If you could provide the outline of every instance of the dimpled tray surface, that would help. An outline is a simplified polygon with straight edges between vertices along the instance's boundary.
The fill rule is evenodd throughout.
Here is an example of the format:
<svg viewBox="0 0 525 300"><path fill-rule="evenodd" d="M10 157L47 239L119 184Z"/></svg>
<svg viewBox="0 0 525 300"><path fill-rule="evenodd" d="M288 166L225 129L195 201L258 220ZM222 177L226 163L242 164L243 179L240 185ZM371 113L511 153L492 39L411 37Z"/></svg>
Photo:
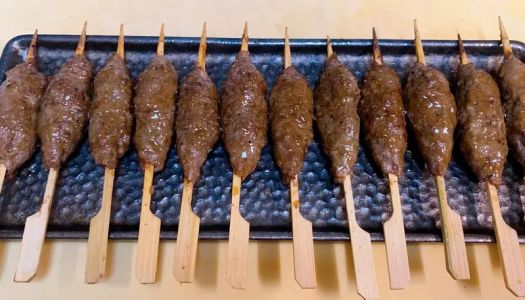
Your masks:
<svg viewBox="0 0 525 300"><path fill-rule="evenodd" d="M60 171L49 223L48 238L86 238L90 219L100 207L104 169L94 163L86 137ZM272 145L268 144L254 173L243 181L241 195L241 213L251 224L251 237L255 239L291 239L289 189L283 182L272 155ZM314 224L314 238L326 240L348 239L347 220L342 188L333 182L326 157L321 151L317 132L316 139L310 148L300 176L301 213ZM434 179L425 171L422 161L415 148L413 138L409 136L409 146L405 158L406 164L400 184L404 221L409 241L441 241L438 204ZM228 233L232 173L224 147L219 143L210 154L203 168L201 180L196 183L192 201L193 210L201 219L200 238L225 239ZM38 210L43 195L48 171L43 166L38 146L35 154L13 177L7 180L0 195L0 238L20 238L26 218ZM456 149L454 158L445 177L449 202L452 208L460 214L468 241L482 242L493 241L492 220L485 192ZM358 161L354 168L353 185L357 218L360 225L371 233L374 240L382 240L382 222L390 217L390 200L388 183L381 175L361 142ZM143 174L138 163L136 152L132 147L121 161L116 171L110 230L110 238L136 238L138 234ZM172 145L164 170L155 174L152 210L162 221L161 237L169 239L176 237L182 187L182 169L177 157L176 150ZM510 154L504 173L504 183L499 190L502 212L506 221L522 235L525 231L521 185L523 172ZM49 76L53 75L66 60L73 55L79 36L41 35L38 40L38 69ZM283 39L250 39L250 50L253 63L264 74L270 91L283 68ZM316 85L325 60L325 40L292 40L293 64L307 79L312 87ZM207 71L220 90L240 45L240 39L220 39L208 38ZM333 45L341 60L361 81L371 61L371 40L334 40ZM424 41L427 63L445 73L454 89L455 75L458 65L456 41ZM199 38L166 38L166 56L173 64L182 80L195 65ZM157 37L126 37L126 61L134 81L155 54ZM408 70L415 61L412 40L382 40L381 45L385 63L391 65L404 81ZM472 62L494 74L502 60L501 49L497 41L468 41L464 44ZM87 36L86 52L96 71L100 70L116 47L117 37L103 36ZM24 60L31 36L23 35L14 38L6 45L0 61L0 80L5 79L5 71ZM524 45L513 41L514 53L523 60Z"/></svg>

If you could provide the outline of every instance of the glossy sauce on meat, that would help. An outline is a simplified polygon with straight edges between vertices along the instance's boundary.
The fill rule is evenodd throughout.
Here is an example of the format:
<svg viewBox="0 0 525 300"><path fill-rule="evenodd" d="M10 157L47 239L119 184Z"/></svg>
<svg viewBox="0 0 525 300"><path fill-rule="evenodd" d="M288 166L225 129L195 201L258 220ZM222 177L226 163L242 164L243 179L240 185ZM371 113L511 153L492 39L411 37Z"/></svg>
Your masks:
<svg viewBox="0 0 525 300"><path fill-rule="evenodd" d="M366 76L362 88L362 97L359 107L359 111L364 127L365 140L370 151L373 159L380 168L384 175L393 174L399 176L403 173L404 161L404 156L407 146L407 137L401 83L399 77L393 69L386 65L381 65L373 63Z"/></svg>
<svg viewBox="0 0 525 300"><path fill-rule="evenodd" d="M354 165L357 159L359 144L359 140L360 120L357 112L357 108L359 101L360 93L356 79L351 73L338 59L334 53L327 61L316 91L316 97L315 110L317 125L320 132L323 150L331 161L331 167L334 179L338 183L343 183L346 176L352 175Z"/></svg>
<svg viewBox="0 0 525 300"><path fill-rule="evenodd" d="M507 140L509 145L512 149L515 156L521 165L525 167L525 65L517 58L513 54L509 57L504 59L498 73L500 80L500 84L503 95L503 103L505 114L505 120L507 132Z"/></svg>
<svg viewBox="0 0 525 300"><path fill-rule="evenodd" d="M242 178L246 177L253 172L256 167L260 157L262 149L266 142L267 120L267 104L265 98L266 84L262 75L255 67L252 63L248 51L240 51L236 59L229 72L222 91L220 112L222 129L223 129L222 136L226 149L229 154L230 160L234 173Z"/></svg>
<svg viewBox="0 0 525 300"><path fill-rule="evenodd" d="M451 159L453 144L453 137L456 124L456 107L454 97L450 90L449 83L442 73L430 67L417 63L410 71L405 89L406 107L410 123L420 152L430 172L434 176L443 176Z"/></svg>
<svg viewBox="0 0 525 300"><path fill-rule="evenodd" d="M38 133L40 138L44 164L48 168L58 169L75 149L79 142L82 136L84 127L87 122L90 105L90 99L88 93L91 85L92 75L92 71L91 66L85 55L75 55L64 64L55 76L51 80L42 100L42 105L39 116Z"/></svg>
<svg viewBox="0 0 525 300"><path fill-rule="evenodd" d="M487 180L494 185L500 185L503 170L508 150L507 145L504 118L498 86L489 74L483 70L475 68L473 64L460 65L458 76L458 86L456 94L458 117L459 146L463 156L479 179L483 181Z"/></svg>
<svg viewBox="0 0 525 300"><path fill-rule="evenodd" d="M92 105L90 125L89 126L89 141L93 157L98 164L114 169L118 165L118 160L128 149L130 142L133 118L131 112L132 83L124 59L114 54L102 70L96 76L94 82L94 97Z"/></svg>
<svg viewBox="0 0 525 300"><path fill-rule="evenodd" d="M138 153L140 163L143 168L147 164L152 164L157 172L163 169L168 151L171 145L174 128L175 104L175 96L178 85L178 79L177 74L171 63L163 56L156 55L149 65L140 75L136 88L136 95L134 99L135 104L136 124L134 139L134 143Z"/></svg>
<svg viewBox="0 0 525 300"><path fill-rule="evenodd" d="M200 176L201 169L206 159L208 154L212 149L219 137L218 93L214 83L205 71L201 68L197 68L188 74L181 86L178 107L176 122L176 140L178 156L183 168L185 179L191 182L195 182Z"/></svg>
<svg viewBox="0 0 525 300"><path fill-rule="evenodd" d="M8 174L15 172L23 163L29 159L34 151L37 137L37 123L38 111L43 93L44 93L46 82L45 76L38 72L35 64L30 62L26 62L18 65L6 72L6 79L0 87L0 162L5 165Z"/></svg>
<svg viewBox="0 0 525 300"><path fill-rule="evenodd" d="M292 66L285 69L283 73L278 79L272 91L270 99L270 117L271 131L273 142L273 149L276 161L283 175L285 181L288 182L298 175L301 170L309 147L313 138L312 122L313 116L313 96L307 82L303 76L297 72L295 68Z"/></svg>

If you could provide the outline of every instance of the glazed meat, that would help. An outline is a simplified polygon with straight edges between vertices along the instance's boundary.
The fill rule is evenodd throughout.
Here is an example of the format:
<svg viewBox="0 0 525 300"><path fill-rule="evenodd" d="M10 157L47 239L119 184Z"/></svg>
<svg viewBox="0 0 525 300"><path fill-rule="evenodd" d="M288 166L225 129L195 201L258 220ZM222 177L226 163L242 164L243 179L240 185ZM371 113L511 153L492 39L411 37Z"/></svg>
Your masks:
<svg viewBox="0 0 525 300"><path fill-rule="evenodd" d="M525 65L517 58L513 54L509 57L504 59L498 73L500 80L500 84L503 95L503 103L505 114L505 120L507 132L507 140L515 156L521 165L525 167Z"/></svg>
<svg viewBox="0 0 525 300"><path fill-rule="evenodd" d="M240 51L236 59L229 72L222 91L221 104L220 110L223 139L226 149L229 154L230 160L234 173L242 178L244 178L253 172L259 160L262 149L266 142L267 120L267 106L265 98L266 84L264 79L252 63L248 51Z"/></svg>
<svg viewBox="0 0 525 300"><path fill-rule="evenodd" d="M375 162L380 168L384 175L393 174L399 176L403 173L404 161L404 156L407 146L407 138L401 84L399 77L393 69L386 65L373 63L366 76L362 88L362 97L359 107L359 111L364 127L365 140Z"/></svg>
<svg viewBox="0 0 525 300"><path fill-rule="evenodd" d="M405 89L406 107L410 123L420 152L430 172L434 176L443 176L449 164L452 154L454 130L456 125L456 109L454 97L450 90L449 83L442 73L430 67L417 63L410 71Z"/></svg>
<svg viewBox="0 0 525 300"><path fill-rule="evenodd" d="M508 151L507 146L503 111L498 87L496 83L488 73L480 69L476 69L472 63L460 66L458 74L458 85L456 95L458 115L458 124L459 146L463 156L479 179L484 181L486 180L495 185L500 185L503 169Z"/></svg>
<svg viewBox="0 0 525 300"><path fill-rule="evenodd" d="M38 111L43 93L44 93L46 82L45 76L38 72L35 64L31 62L26 62L18 65L6 72L6 79L0 87L0 163L4 164L8 174L12 174L17 169L26 161L28 160L34 151L37 137L37 125Z"/></svg>
<svg viewBox="0 0 525 300"><path fill-rule="evenodd" d="M284 70L283 74L278 79L275 86L272 91L270 99L270 113L271 131L276 162L280 169L286 182L290 181L301 171L306 154L313 138L312 122L313 116L313 96L306 80L292 65Z"/></svg>
<svg viewBox="0 0 525 300"><path fill-rule="evenodd" d="M90 125L89 126L89 142L94 159L99 164L112 169L116 168L119 159L129 148L132 126L131 102L132 92L132 83L124 59L115 54L109 60L105 67L96 75L94 82L94 97L92 105Z"/></svg>
<svg viewBox="0 0 525 300"><path fill-rule="evenodd" d="M152 164L156 172L162 170L172 141L174 127L175 105L175 96L178 86L178 79L177 74L171 63L164 56L156 55L148 67L140 74L136 89L135 103L136 127L134 141L142 168L147 164Z"/></svg>
<svg viewBox="0 0 525 300"><path fill-rule="evenodd" d="M343 183L345 176L352 175L353 167L357 159L359 144L359 140L360 120L357 112L357 108L359 101L360 93L356 79L346 67L340 62L334 53L327 61L316 91L316 102L315 106L317 125L320 132L322 145L324 151L331 161L331 167L334 179L338 183Z"/></svg>
<svg viewBox="0 0 525 300"><path fill-rule="evenodd" d="M178 104L178 109L175 128L177 133L176 140L178 156L183 168L185 179L191 182L195 182L200 176L201 168L205 161L207 156L219 138L219 128L218 95L217 90L213 82L205 71L201 68L197 68L188 74L184 82L181 86Z"/></svg>
<svg viewBox="0 0 525 300"><path fill-rule="evenodd" d="M90 105L90 99L88 94L91 83L92 75L92 71L91 66L85 55L75 55L64 64L56 75L51 80L42 100L42 105L39 116L38 130L38 134L40 138L44 164L48 168L58 169L60 166L74 150L78 144L82 136L84 127L87 121Z"/></svg>

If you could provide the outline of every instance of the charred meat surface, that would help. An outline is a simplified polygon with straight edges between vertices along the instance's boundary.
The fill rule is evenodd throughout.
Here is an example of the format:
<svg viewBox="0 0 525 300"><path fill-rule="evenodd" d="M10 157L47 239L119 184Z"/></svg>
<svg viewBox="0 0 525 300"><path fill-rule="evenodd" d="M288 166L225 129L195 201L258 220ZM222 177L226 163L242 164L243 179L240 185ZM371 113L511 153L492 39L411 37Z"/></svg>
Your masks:
<svg viewBox="0 0 525 300"><path fill-rule="evenodd" d="M521 165L525 167L525 65L517 58L513 54L503 61L498 73L500 80L500 84L503 95L503 103L505 115L505 119L507 134L507 140L515 156Z"/></svg>
<svg viewBox="0 0 525 300"><path fill-rule="evenodd" d="M365 140L374 161L380 168L384 175L393 174L399 176L403 174L404 160L404 156L407 146L407 137L401 83L399 77L393 69L386 65L382 65L373 63L366 76L362 88L362 96L359 108L360 116L363 122L363 128L365 136Z"/></svg>
<svg viewBox="0 0 525 300"><path fill-rule="evenodd" d="M454 97L450 90L449 83L442 73L430 67L417 63L410 71L405 89L406 107L410 123L420 152L427 166L430 173L434 176L443 176L449 164L452 154L454 130L456 125L456 107Z"/></svg>
<svg viewBox="0 0 525 300"><path fill-rule="evenodd" d="M92 105L90 125L89 126L89 142L94 159L99 164L112 169L116 168L119 159L127 150L130 143L133 118L131 112L132 83L124 59L114 54L102 70L96 76L94 82L94 97Z"/></svg>
<svg viewBox="0 0 525 300"><path fill-rule="evenodd" d="M222 135L226 150L229 154L230 160L234 173L242 178L246 177L253 172L256 167L260 157L262 149L266 142L267 120L267 104L265 98L266 84L262 75L252 63L248 51L240 51L228 74L228 76L224 84L222 92L220 112L222 129L223 129Z"/></svg>
<svg viewBox="0 0 525 300"><path fill-rule="evenodd" d="M85 55L75 55L64 64L55 76L51 80L42 100L42 104L39 116L38 133L40 138L44 164L48 168L58 169L62 165L77 146L83 134L83 129L87 122L90 105L90 99L88 93L90 88L92 76L92 69L90 64Z"/></svg>
<svg viewBox="0 0 525 300"><path fill-rule="evenodd" d="M11 175L25 162L29 159L34 151L37 137L37 127L38 111L43 93L44 93L46 84L46 79L44 75L38 72L35 64L31 62L26 62L18 65L6 72L6 79L0 87L0 163L4 164L9 175Z"/></svg>
<svg viewBox="0 0 525 300"><path fill-rule="evenodd" d="M218 95L217 90L213 82L205 71L201 68L197 68L188 74L180 89L176 122L176 140L178 156L183 168L185 179L191 182L195 182L200 177L201 169L209 153L219 138L219 128Z"/></svg>
<svg viewBox="0 0 525 300"><path fill-rule="evenodd" d="M334 53L327 61L316 91L316 101L315 106L317 126L320 132L323 150L330 159L333 176L336 182L342 184L346 176L351 176L353 172L353 168L357 158L359 143L360 120L357 111L360 95L359 87L355 78L351 73L338 59Z"/></svg>
<svg viewBox="0 0 525 300"><path fill-rule="evenodd" d="M134 99L135 104L136 124L136 128L134 138L134 143L137 150L140 162L142 167L149 163L154 166L155 171L159 171L163 169L169 148L171 144L174 128L175 106L175 96L178 86L178 79L177 74L171 63L164 56L156 55L146 69L140 74L136 88L136 95Z"/></svg>
<svg viewBox="0 0 525 300"><path fill-rule="evenodd" d="M504 118L498 86L489 74L471 64L460 65L458 76L458 85L456 93L458 116L458 124L459 146L464 157L478 178L483 181L488 181L492 184L497 185L501 184L502 174L508 150L507 145Z"/></svg>
<svg viewBox="0 0 525 300"><path fill-rule="evenodd" d="M276 161L283 175L285 181L288 182L298 175L301 170L309 147L313 138L312 122L313 118L313 96L306 79L292 66L285 69L283 73L278 79L275 86L272 91L270 99L270 117L271 131L273 142L273 149Z"/></svg>

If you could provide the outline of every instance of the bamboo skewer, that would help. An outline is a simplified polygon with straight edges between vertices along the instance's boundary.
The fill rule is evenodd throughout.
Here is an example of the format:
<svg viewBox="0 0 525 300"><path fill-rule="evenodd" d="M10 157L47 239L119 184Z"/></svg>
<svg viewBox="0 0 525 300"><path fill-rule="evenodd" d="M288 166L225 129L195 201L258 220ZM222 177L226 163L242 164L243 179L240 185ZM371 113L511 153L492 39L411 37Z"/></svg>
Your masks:
<svg viewBox="0 0 525 300"><path fill-rule="evenodd" d="M383 225L384 236L387 253L387 260L389 273L390 285L391 289L402 289L406 287L410 281L410 273L407 250L404 226L401 201L399 190L398 177L394 174L388 174L389 183L392 207L392 215ZM375 29L373 27L373 38L372 45L374 62L379 65L383 65L383 61Z"/></svg>
<svg viewBox="0 0 525 300"><path fill-rule="evenodd" d="M369 233L362 229L358 224L355 215L355 209L350 175L345 177L343 185L344 190L350 236L357 288L358 293L365 299L379 299L379 294L377 285L371 241ZM329 36L327 36L327 57L330 58L333 54L332 44Z"/></svg>
<svg viewBox="0 0 525 300"><path fill-rule="evenodd" d="M498 249L499 256L503 266L504 276L506 287L517 296L525 296L525 268L518 238L516 231L506 223L502 216L499 201L497 187L486 181L486 188L491 210ZM499 16L499 23L504 56L507 58L512 55L512 51L510 43L501 18ZM468 63L468 57L466 62L463 61L463 57L467 57L460 36L458 36L462 61L461 64Z"/></svg>
<svg viewBox="0 0 525 300"><path fill-rule="evenodd" d="M501 17L498 17L500 33L501 41L503 49L504 57L507 58L511 56L513 54L511 45L505 28Z"/></svg>
<svg viewBox="0 0 525 300"><path fill-rule="evenodd" d="M234 172L232 180L232 192L231 196L232 200L231 206L228 250L227 273L227 279L232 287L238 289L246 289L247 269L247 265L249 238L250 225L242 216L240 212L240 200L241 184L242 178ZM241 51L248 51L248 34L247 21L245 24L242 38Z"/></svg>
<svg viewBox="0 0 525 300"><path fill-rule="evenodd" d="M45 238L49 214L53 199L56 184L58 176L58 169L50 168L48 178L42 204L39 211L27 218L22 239L20 253L14 280L16 282L29 282L35 275L38 267L41 251Z"/></svg>
<svg viewBox="0 0 525 300"><path fill-rule="evenodd" d="M158 258L159 241L160 237L161 220L152 213L150 205L153 192L153 183L154 165L147 163L144 167L144 180L139 231L137 253L135 275L139 282L143 284L154 283L156 277ZM157 48L157 55L164 55L164 24L162 24Z"/></svg>
<svg viewBox="0 0 525 300"><path fill-rule="evenodd" d="M15 282L29 282L35 275L38 267L40 256L46 233L49 215L58 176L58 169L50 168L47 182L42 204L39 211L27 218L25 225L17 267L14 279ZM85 47L87 22L84 22L83 28L79 40L77 48L75 52L76 55L83 55ZM34 58L34 52L27 56Z"/></svg>
<svg viewBox="0 0 525 300"><path fill-rule="evenodd" d="M38 30L36 29L32 37L28 51L26 61L34 64L36 60L35 56L36 54L36 44L37 40ZM1 192L7 171L5 164L0 161L0 194Z"/></svg>
<svg viewBox="0 0 525 300"><path fill-rule="evenodd" d="M291 209L292 225L293 241L295 278L301 288L308 289L316 288L317 284L316 279L315 261L313 239L312 224L302 216L300 212L299 185L298 177L297 175L290 181L290 193ZM285 69L292 66L290 45L289 40L288 31L286 27L285 32L284 63L284 67Z"/></svg>
<svg viewBox="0 0 525 300"><path fill-rule="evenodd" d="M87 248L87 254L85 274L85 283L91 284L96 283L102 278L104 277L105 271L109 228L114 179L115 170L107 167L105 169L103 192L101 207L98 213L91 219ZM121 58L124 59L124 37L123 24L121 24L116 54Z"/></svg>
<svg viewBox="0 0 525 300"><path fill-rule="evenodd" d="M449 206L446 193L445 180L443 176L436 176L435 179L437 187L439 208L440 210L441 226L447 266L448 271L454 279L461 280L470 278L469 266L461 218L457 212L456 212ZM426 64L425 61L423 48L416 20L414 20L415 44L417 59L418 63Z"/></svg>
<svg viewBox="0 0 525 300"><path fill-rule="evenodd" d="M518 237L516 231L506 223L502 216L499 201L497 189L495 186L487 182L486 184L487 192L489 199L498 249L499 256L503 266L505 285L513 294L520 297L525 296L525 267L522 256Z"/></svg>
<svg viewBox="0 0 525 300"><path fill-rule="evenodd" d="M245 289L246 287L248 249L250 224L244 219L240 213L240 201L241 177L235 174L234 173L232 183L232 198L229 235L228 249L227 278L233 288L240 289Z"/></svg>
<svg viewBox="0 0 525 300"><path fill-rule="evenodd" d="M355 214L355 209L352 188L350 175L346 175L343 185L344 189L350 236L355 272L357 288L358 293L365 299L379 299L379 294L377 285L371 241L369 233L364 230L358 225Z"/></svg>
<svg viewBox="0 0 525 300"><path fill-rule="evenodd" d="M194 182L184 180L179 220L177 239L175 251L175 257L173 273L178 282L192 282L194 277L196 256L200 223L200 217L193 212L191 205ZM206 49L206 23L204 23L199 47L198 56L197 67L205 71Z"/></svg>

